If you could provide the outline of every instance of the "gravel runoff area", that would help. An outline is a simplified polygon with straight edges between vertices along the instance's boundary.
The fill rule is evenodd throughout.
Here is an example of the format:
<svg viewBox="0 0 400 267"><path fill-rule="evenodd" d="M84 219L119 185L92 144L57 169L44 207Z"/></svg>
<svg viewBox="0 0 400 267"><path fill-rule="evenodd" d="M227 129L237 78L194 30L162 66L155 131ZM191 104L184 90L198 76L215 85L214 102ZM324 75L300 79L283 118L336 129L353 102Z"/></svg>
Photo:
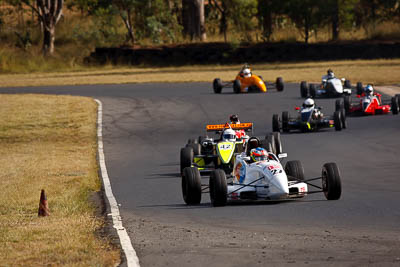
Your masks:
<svg viewBox="0 0 400 267"><path fill-rule="evenodd" d="M393 85L389 86L375 86L375 90L376 89L381 92L388 95L393 96L396 94L400 94L400 85Z"/></svg>

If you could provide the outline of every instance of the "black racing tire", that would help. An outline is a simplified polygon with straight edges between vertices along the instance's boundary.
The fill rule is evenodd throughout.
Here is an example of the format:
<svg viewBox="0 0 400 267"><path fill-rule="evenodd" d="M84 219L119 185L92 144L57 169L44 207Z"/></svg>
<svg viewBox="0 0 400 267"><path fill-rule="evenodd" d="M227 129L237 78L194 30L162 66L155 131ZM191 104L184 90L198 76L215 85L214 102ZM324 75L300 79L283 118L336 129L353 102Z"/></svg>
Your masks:
<svg viewBox="0 0 400 267"><path fill-rule="evenodd" d="M300 161L298 160L294 160L292 161L288 161L285 166L285 172L288 177L288 180L291 181L304 181L305 177L304 173L304 169Z"/></svg>
<svg viewBox="0 0 400 267"><path fill-rule="evenodd" d="M278 155L282 153L283 151L282 143L281 138L281 136L279 132L273 132L274 137L275 141L276 156L277 155Z"/></svg>
<svg viewBox="0 0 400 267"><path fill-rule="evenodd" d="M350 96L344 96L343 106L345 111L345 113L346 115L350 114L351 101Z"/></svg>
<svg viewBox="0 0 400 267"><path fill-rule="evenodd" d="M215 78L213 82L213 87L214 93L219 94L222 92L222 83L220 79L221 78Z"/></svg>
<svg viewBox="0 0 400 267"><path fill-rule="evenodd" d="M211 171L209 182L209 188L210 198L212 206L216 207L221 206L225 206L227 203L227 185L226 176L225 172L221 169L217 169L212 172Z"/></svg>
<svg viewBox="0 0 400 267"><path fill-rule="evenodd" d="M187 144L193 144L191 143L195 144L198 143L198 139L192 138L190 140L189 138Z"/></svg>
<svg viewBox="0 0 400 267"><path fill-rule="evenodd" d="M399 112L399 100L397 96L397 95L391 98L391 108L392 114L397 115Z"/></svg>
<svg viewBox="0 0 400 267"><path fill-rule="evenodd" d="M343 109L343 104L341 100L342 99L337 99L335 102L335 111L341 111L339 110Z"/></svg>
<svg viewBox="0 0 400 267"><path fill-rule="evenodd" d="M282 114L282 131L284 132L288 132L290 131L289 126L289 115L288 111L283 111Z"/></svg>
<svg viewBox="0 0 400 267"><path fill-rule="evenodd" d="M356 91L357 95L361 95L363 92L363 87L362 82L357 82L356 87Z"/></svg>
<svg viewBox="0 0 400 267"><path fill-rule="evenodd" d="M272 121L272 128L273 132L280 132L280 128L279 115L277 114L273 114Z"/></svg>
<svg viewBox="0 0 400 267"><path fill-rule="evenodd" d="M337 131L341 131L342 129L342 124L341 115L340 111L335 111L334 114L334 122L335 130Z"/></svg>
<svg viewBox="0 0 400 267"><path fill-rule="evenodd" d="M347 88L351 89L351 84L350 80L347 80L347 78L344 82L344 87Z"/></svg>
<svg viewBox="0 0 400 267"><path fill-rule="evenodd" d="M347 122L346 118L347 120L344 109L342 109L339 111L341 114L341 119L342 125L342 129L346 129L347 127Z"/></svg>
<svg viewBox="0 0 400 267"><path fill-rule="evenodd" d="M300 94L302 98L306 98L308 95L308 91L307 82L305 81L301 81L300 86Z"/></svg>
<svg viewBox="0 0 400 267"><path fill-rule="evenodd" d="M187 205L193 205L200 204L201 200L202 191L201 186L201 177L198 168L194 167L187 167L183 169L182 184L182 191L184 200Z"/></svg>
<svg viewBox="0 0 400 267"><path fill-rule="evenodd" d="M264 139L260 141L260 146L265 149L269 152L272 152L273 150L273 148L271 144L267 139Z"/></svg>
<svg viewBox="0 0 400 267"><path fill-rule="evenodd" d="M197 141L196 139L196 143L191 143L186 145L186 147L192 147L194 155L196 156L197 155L201 155L201 144L197 143Z"/></svg>
<svg viewBox="0 0 400 267"><path fill-rule="evenodd" d="M336 163L326 163L323 165L322 172L322 188L324 193L327 200L338 200L341 196L341 182L340 173Z"/></svg>
<svg viewBox="0 0 400 267"><path fill-rule="evenodd" d="M233 83L233 89L234 93L239 94L241 91L241 85L240 80L235 80Z"/></svg>
<svg viewBox="0 0 400 267"><path fill-rule="evenodd" d="M276 80L276 85L277 91L281 92L282 91L284 90L284 85L283 78L281 77L277 77Z"/></svg>
<svg viewBox="0 0 400 267"><path fill-rule="evenodd" d="M184 168L189 167L191 167L194 159L194 155L193 148L189 146L182 148L180 152L180 171L182 176L183 174L183 172Z"/></svg>
<svg viewBox="0 0 400 267"><path fill-rule="evenodd" d="M309 87L309 93L311 98L315 98L316 96L316 89L314 84L310 84Z"/></svg>
<svg viewBox="0 0 400 267"><path fill-rule="evenodd" d="M400 94L395 94L395 97L397 97L397 100L399 108L400 109ZM400 110L399 110L399 111L400 111Z"/></svg>
<svg viewBox="0 0 400 267"><path fill-rule="evenodd" d="M276 149L275 136L272 134L274 133L268 133L265 138L266 141L267 139L267 142L271 144L271 150L268 151L271 152L274 154L278 154L276 153Z"/></svg>

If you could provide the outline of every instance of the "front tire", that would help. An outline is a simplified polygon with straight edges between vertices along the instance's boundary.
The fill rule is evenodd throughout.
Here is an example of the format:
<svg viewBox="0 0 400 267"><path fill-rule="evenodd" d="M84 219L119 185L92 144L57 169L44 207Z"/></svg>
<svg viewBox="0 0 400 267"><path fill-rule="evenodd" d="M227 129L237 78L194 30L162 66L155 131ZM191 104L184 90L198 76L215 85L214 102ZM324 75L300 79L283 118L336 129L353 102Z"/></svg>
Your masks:
<svg viewBox="0 0 400 267"><path fill-rule="evenodd" d="M272 152L273 154L277 154L276 152L277 150L275 140L275 135L274 137L273 133L269 133L265 138L266 142L271 144L271 150L268 152Z"/></svg>
<svg viewBox="0 0 400 267"><path fill-rule="evenodd" d="M350 96L344 96L344 104L343 104L345 112L346 115L350 114L350 107L351 105Z"/></svg>
<svg viewBox="0 0 400 267"><path fill-rule="evenodd" d="M310 96L311 98L315 98L316 96L316 89L314 84L310 84L309 86L309 90Z"/></svg>
<svg viewBox="0 0 400 267"><path fill-rule="evenodd" d="M363 87L362 82L357 82L356 89L356 91L357 95L361 95L363 92Z"/></svg>
<svg viewBox="0 0 400 267"><path fill-rule="evenodd" d="M282 91L284 90L284 84L283 79L282 77L278 77L276 80L276 85L277 91L281 92Z"/></svg>
<svg viewBox="0 0 400 267"><path fill-rule="evenodd" d="M334 126L336 131L341 131L342 129L342 122L341 115L340 111L335 111L334 114Z"/></svg>
<svg viewBox="0 0 400 267"><path fill-rule="evenodd" d="M397 96L395 96L391 98L391 108L392 114L397 115L399 112L399 100Z"/></svg>
<svg viewBox="0 0 400 267"><path fill-rule="evenodd" d="M347 88L351 89L351 84L350 80L345 80L344 85L345 88Z"/></svg>
<svg viewBox="0 0 400 267"><path fill-rule="evenodd" d="M342 99L337 99L335 102L335 111L339 111L343 108L343 104L341 100Z"/></svg>
<svg viewBox="0 0 400 267"><path fill-rule="evenodd" d="M305 177L304 173L304 169L300 161L298 160L294 160L292 161L288 161L285 166L285 172L288 177L288 180L291 181L304 181Z"/></svg>
<svg viewBox="0 0 400 267"><path fill-rule="evenodd" d="M281 136L279 132L273 132L274 137L275 141L276 155L278 155L282 153L283 151L281 139Z"/></svg>
<svg viewBox="0 0 400 267"><path fill-rule="evenodd" d="M322 169L322 188L324 193L327 200L338 200L341 196L341 182L340 173L336 163L325 163Z"/></svg>
<svg viewBox="0 0 400 267"><path fill-rule="evenodd" d="M346 117L344 109L342 109L339 111L341 114L341 116L342 128L345 129L347 128L347 124Z"/></svg>
<svg viewBox="0 0 400 267"><path fill-rule="evenodd" d="M282 112L282 128L283 132L289 132L289 113L287 111L283 111L285 112Z"/></svg>
<svg viewBox="0 0 400 267"><path fill-rule="evenodd" d="M219 94L221 93L222 89L222 83L220 79L219 78L215 78L217 79L214 79L213 83L213 87L214 93Z"/></svg>
<svg viewBox="0 0 400 267"><path fill-rule="evenodd" d="M226 175L224 171L220 169L217 169L212 172L211 171L209 183L211 204L215 207L220 206L225 206L227 203L227 188Z"/></svg>
<svg viewBox="0 0 400 267"><path fill-rule="evenodd" d="M308 92L307 83L306 81L301 81L300 86L300 93L302 98L306 98L308 96Z"/></svg>
<svg viewBox="0 0 400 267"><path fill-rule="evenodd" d="M235 80L233 83L233 89L234 93L239 94L241 91L241 85L240 80Z"/></svg>
<svg viewBox="0 0 400 267"><path fill-rule="evenodd" d="M279 115L277 114L273 114L272 121L272 126L273 132L280 132L280 130Z"/></svg>
<svg viewBox="0 0 400 267"><path fill-rule="evenodd" d="M195 205L200 203L201 201L201 196L202 192L201 187L201 178L199 170L195 167L186 167L183 171L184 174L182 178L182 191L184 200L187 205Z"/></svg>
<svg viewBox="0 0 400 267"><path fill-rule="evenodd" d="M182 176L183 174L183 170L187 167L191 167L194 159L194 155L193 148L189 146L186 147L181 149L180 154L180 171Z"/></svg>

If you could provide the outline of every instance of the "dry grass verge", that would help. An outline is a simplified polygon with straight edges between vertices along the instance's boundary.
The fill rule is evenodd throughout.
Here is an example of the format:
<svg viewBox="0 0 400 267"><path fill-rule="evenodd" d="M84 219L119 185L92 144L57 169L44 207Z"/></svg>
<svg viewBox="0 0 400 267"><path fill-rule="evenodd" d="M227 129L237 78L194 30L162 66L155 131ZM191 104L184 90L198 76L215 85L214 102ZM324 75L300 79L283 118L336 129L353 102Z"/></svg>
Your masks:
<svg viewBox="0 0 400 267"><path fill-rule="evenodd" d="M96 136L96 103L90 98L63 96L35 95L0 95L0 165L2 169L0 176L1 195L0 200L0 259L3 266L63 265L82 266L109 266L119 262L119 251L111 246L107 240L94 234L103 226L103 221L95 215L95 207L89 203L88 198L94 191L99 191L101 186L97 172L96 151L97 147ZM41 188L46 189L51 216L38 218L37 213Z"/></svg>
<svg viewBox="0 0 400 267"><path fill-rule="evenodd" d="M87 71L65 72L36 73L28 74L4 74L0 75L0 87L31 86L56 85L104 84L129 83L170 82L211 82L215 77L219 77L225 80L232 80L242 65L230 65L228 66L195 66L156 68L144 67L117 67L107 66L95 69L88 69ZM265 80L272 81L278 76L282 76L285 82L299 82L303 80L319 82L321 77L328 68L332 68L337 76L349 79L354 83L361 81L364 83L372 83L378 85L400 83L400 59L394 60L363 60L319 62L287 63L253 64L252 67L255 74L262 75Z"/></svg>

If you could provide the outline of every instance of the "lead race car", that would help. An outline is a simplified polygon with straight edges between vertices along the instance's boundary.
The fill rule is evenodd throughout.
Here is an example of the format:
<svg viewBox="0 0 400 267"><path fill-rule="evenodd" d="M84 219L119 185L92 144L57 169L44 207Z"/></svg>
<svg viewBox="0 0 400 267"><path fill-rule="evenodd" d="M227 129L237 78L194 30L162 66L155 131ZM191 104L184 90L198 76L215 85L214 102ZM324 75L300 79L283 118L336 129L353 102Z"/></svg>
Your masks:
<svg viewBox="0 0 400 267"><path fill-rule="evenodd" d="M391 112L395 115L399 113L400 99L400 95L396 95L391 98L390 102L382 100L382 95L378 93L374 92L373 86L369 84L362 91L357 94L358 101L354 103L349 96L344 96L343 103L339 98L335 103L335 109L337 110L343 107L345 111L346 115L370 115L387 114Z"/></svg>
<svg viewBox="0 0 400 267"><path fill-rule="evenodd" d="M283 150L279 133L271 133L266 135L265 138L261 140L257 137L250 137L244 133L253 131L253 123L226 123L224 124L216 124L206 125L206 136L201 136L197 139L190 139L184 148L181 149L180 154L180 169L182 174L185 167L190 167L195 166L203 174L207 174L216 169L222 169L227 173L231 173L233 169L235 157L235 154L244 152L249 150L249 149L260 145L275 153L279 153ZM214 132L217 136L215 139L207 135Z"/></svg>
<svg viewBox="0 0 400 267"><path fill-rule="evenodd" d="M187 167L183 170L182 183L182 191L184 200L186 204L191 205L199 204L203 193L209 192L212 206L224 206L230 201L253 200L273 200L278 201L296 198L302 198L309 194L318 193L323 192L327 200L338 200L341 196L341 179L339 169L335 163L325 163L322 168L322 172L320 177L305 179L304 170L300 161L288 161L284 168L280 160L288 155L284 153L277 156L271 152L268 152L264 149L259 147L252 150L250 157L245 153L236 154L235 166L232 174L226 174L222 169L215 169L210 174L208 184L202 184L200 173L197 167ZM315 184L310 182L321 179L321 186Z"/></svg>
<svg viewBox="0 0 400 267"><path fill-rule="evenodd" d="M227 82L222 82L220 78L215 78L213 82L213 87L214 93L218 94L221 93L223 88L232 87L234 92L238 94L240 93L244 93L259 92L264 93L268 91L266 90L273 89L277 89L277 91L284 91L284 85L282 77L276 78L276 83L269 83L265 82L261 76L258 76L252 73L251 69L248 64L245 64L240 71L236 77L235 80Z"/></svg>
<svg viewBox="0 0 400 267"><path fill-rule="evenodd" d="M337 97L347 95L351 95L352 89L350 80L346 80L344 77L340 79L336 77L331 69L327 70L327 75L322 76L322 81L320 85L313 84L309 84L305 81L300 82L300 93L302 98L306 98L309 97L313 98L320 97ZM361 82L357 82L357 91L361 85Z"/></svg>
<svg viewBox="0 0 400 267"><path fill-rule="evenodd" d="M294 109L298 111L298 115L295 117L290 117L289 112L286 111L282 112L282 118L280 118L278 114L273 114L272 121L272 127L274 132L289 132L292 130L299 130L303 132L317 131L323 128L330 128L334 127L337 132L343 129L347 128L347 125L345 113L343 109L340 109L334 112L333 116L328 117L324 115L321 111L322 107L316 107L313 99L309 98L303 102L302 108L296 107Z"/></svg>

